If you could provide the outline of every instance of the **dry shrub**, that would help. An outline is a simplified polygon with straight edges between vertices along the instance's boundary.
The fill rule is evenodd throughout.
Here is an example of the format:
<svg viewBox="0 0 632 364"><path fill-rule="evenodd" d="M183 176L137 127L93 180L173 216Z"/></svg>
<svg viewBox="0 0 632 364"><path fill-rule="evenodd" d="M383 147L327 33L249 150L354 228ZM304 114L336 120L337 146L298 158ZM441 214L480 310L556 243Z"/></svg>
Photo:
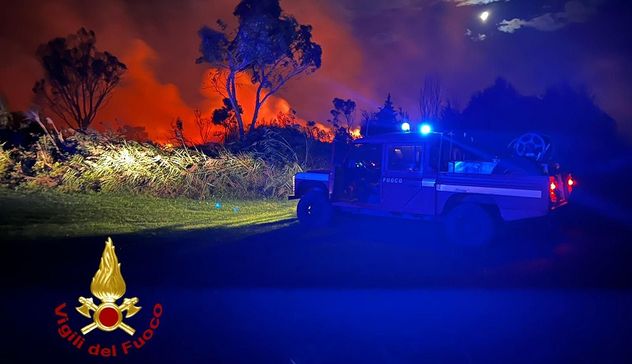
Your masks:
<svg viewBox="0 0 632 364"><path fill-rule="evenodd" d="M3 179L4 175L8 172L11 167L12 162L9 151L5 150L4 149L4 143L0 145L0 180Z"/></svg>
<svg viewBox="0 0 632 364"><path fill-rule="evenodd" d="M23 169L23 176L14 177L12 185L55 188L65 191L96 191L141 193L164 197L182 196L199 199L230 197L245 198L284 198L292 192L292 177L302 168L295 160L279 164L279 155L270 150L266 151L275 155L275 161L268 161L258 152L231 153L223 149L217 157L211 158L193 149L167 149L157 146L96 135L77 135L68 139L71 151L58 156L47 138L42 138L29 150L21 150L18 158L20 163L27 161L31 168ZM0 157L0 168L12 163L8 152L3 151Z"/></svg>

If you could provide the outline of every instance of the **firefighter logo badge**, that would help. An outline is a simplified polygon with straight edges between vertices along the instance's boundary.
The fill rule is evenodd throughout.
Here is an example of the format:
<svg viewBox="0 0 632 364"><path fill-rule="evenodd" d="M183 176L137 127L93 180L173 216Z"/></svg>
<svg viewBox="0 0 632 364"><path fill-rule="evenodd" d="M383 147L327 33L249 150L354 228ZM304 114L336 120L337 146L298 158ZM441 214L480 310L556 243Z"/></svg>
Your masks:
<svg viewBox="0 0 632 364"><path fill-rule="evenodd" d="M126 292L126 284L121 273L121 265L118 260L112 240L108 237L100 261L99 266L91 281L90 289L92 296L87 298L82 296L78 298L79 306L69 305L65 302L58 305L54 310L57 326L57 332L62 339L75 349L86 352L92 356L105 358L125 356L144 347L155 335L160 325L164 307L159 303L155 303L150 311L145 310L138 316L145 316L146 325L138 331L123 320L136 315L141 309L138 297L124 297ZM92 342L84 336L90 333L96 329L106 332L122 331L120 335L109 335L105 342ZM74 329L73 317L78 317L82 322L80 328ZM80 316L66 309L73 306ZM124 336L125 340L117 342L120 336ZM91 320L86 326L84 317ZM99 339L99 335L93 335L91 339Z"/></svg>
<svg viewBox="0 0 632 364"><path fill-rule="evenodd" d="M108 237L100 262L99 267L91 282L90 290L93 296L100 300L99 304L95 303L93 297L86 298L81 296L77 299L81 305L75 309L82 315L93 320L93 321L81 329L81 333L85 335L97 328L103 331L112 331L119 329L130 335L135 334L135 329L123 321L123 318L130 318L140 311L142 307L136 306L140 300L136 297L128 298L124 298L121 304L117 304L117 300L124 296L126 291L126 285L122 275L121 270L112 240Z"/></svg>

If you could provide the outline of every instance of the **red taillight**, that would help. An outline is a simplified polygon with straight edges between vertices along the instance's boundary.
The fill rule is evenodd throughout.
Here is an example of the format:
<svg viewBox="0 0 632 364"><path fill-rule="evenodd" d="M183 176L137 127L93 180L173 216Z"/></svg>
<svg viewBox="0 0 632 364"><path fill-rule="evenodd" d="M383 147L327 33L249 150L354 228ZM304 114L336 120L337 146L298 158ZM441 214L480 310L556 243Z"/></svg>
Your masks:
<svg viewBox="0 0 632 364"><path fill-rule="evenodd" d="M573 179L571 175L569 175L567 181L567 189L570 194L572 192L574 187L576 184L575 180Z"/></svg>
<svg viewBox="0 0 632 364"><path fill-rule="evenodd" d="M556 203L558 200L557 189L556 178L553 176L549 176L549 196L551 203Z"/></svg>

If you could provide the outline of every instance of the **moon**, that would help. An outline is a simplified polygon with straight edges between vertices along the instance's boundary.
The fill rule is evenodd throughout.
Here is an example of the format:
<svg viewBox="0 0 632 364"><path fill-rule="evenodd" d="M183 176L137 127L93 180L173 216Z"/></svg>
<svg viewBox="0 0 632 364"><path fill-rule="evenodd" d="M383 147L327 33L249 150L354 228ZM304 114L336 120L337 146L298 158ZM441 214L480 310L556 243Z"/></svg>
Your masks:
<svg viewBox="0 0 632 364"><path fill-rule="evenodd" d="M479 16L479 17L484 24L490 16L490 12L488 11L483 11Z"/></svg>

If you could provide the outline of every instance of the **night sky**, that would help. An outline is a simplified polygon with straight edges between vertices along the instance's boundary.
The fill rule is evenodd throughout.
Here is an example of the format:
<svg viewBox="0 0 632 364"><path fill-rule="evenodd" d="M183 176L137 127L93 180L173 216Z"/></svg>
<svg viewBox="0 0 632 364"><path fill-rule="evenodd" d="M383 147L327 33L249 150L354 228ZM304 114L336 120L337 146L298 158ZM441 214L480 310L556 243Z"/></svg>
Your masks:
<svg viewBox="0 0 632 364"><path fill-rule="evenodd" d="M281 0L281 7L301 22L313 25L314 40L323 46L323 67L314 74L291 82L264 112L264 118L293 107L304 120L327 120L333 97L351 98L358 102L359 108L372 111L381 105L387 93L414 118L419 117L418 102L419 89L426 75L434 75L440 79L445 99L460 108L465 107L472 93L491 85L497 77L504 77L524 94L539 95L546 87L567 83L590 90L601 107L616 119L623 134L632 135L632 104L627 100L632 93L632 71L629 66L632 55L632 3L624 0L574 0L568 1L506 0ZM168 1L113 0L88 2L71 0L51 1L26 0L22 1L3 1L0 17L0 92L13 110L25 110L31 102L33 83L42 76L41 68L34 56L37 46L57 36L66 36L82 26L95 30L98 49L111 51L125 62L129 69L124 82L98 119L147 126L153 138L163 138L176 116L190 119L194 108L209 112L221 100L203 85L208 69L193 62L199 56L197 30L203 25L213 25L219 17L233 24L232 12L237 0L202 1L198 0ZM486 10L489 15L484 22L480 16Z"/></svg>

